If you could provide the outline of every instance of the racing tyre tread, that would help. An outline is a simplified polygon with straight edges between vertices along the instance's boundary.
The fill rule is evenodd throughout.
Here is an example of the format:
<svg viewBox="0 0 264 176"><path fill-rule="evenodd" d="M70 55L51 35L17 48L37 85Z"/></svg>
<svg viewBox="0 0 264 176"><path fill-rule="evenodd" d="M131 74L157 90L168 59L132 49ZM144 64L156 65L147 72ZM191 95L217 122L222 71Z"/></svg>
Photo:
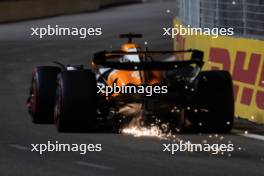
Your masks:
<svg viewBox="0 0 264 176"><path fill-rule="evenodd" d="M89 132L94 131L96 127L97 107L98 104L97 99L97 94L96 81L95 74L90 70L75 70L73 71L64 71L59 74L57 80L57 85L56 102L54 119L56 127L59 132Z"/></svg>
<svg viewBox="0 0 264 176"><path fill-rule="evenodd" d="M28 102L29 106L28 106L30 114L31 114L33 122L39 124L48 124L53 123L54 106L55 102L56 84L56 80L57 76L60 71L60 68L53 66L39 66L34 69L30 90L30 97L28 98Z"/></svg>
<svg viewBox="0 0 264 176"><path fill-rule="evenodd" d="M234 118L234 107L233 86L232 79L230 73L226 71L204 71L199 74L198 78L197 87L197 93L196 102L200 108L205 108L209 112L202 113L198 113L198 115L194 115L194 125L198 131L202 132L217 133L229 133L232 129Z"/></svg>

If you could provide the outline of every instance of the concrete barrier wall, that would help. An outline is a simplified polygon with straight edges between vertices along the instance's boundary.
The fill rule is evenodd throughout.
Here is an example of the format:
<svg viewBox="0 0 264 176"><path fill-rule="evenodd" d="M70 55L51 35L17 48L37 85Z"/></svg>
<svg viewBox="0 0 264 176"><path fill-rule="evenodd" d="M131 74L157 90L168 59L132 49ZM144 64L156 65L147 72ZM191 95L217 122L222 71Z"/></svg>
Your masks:
<svg viewBox="0 0 264 176"><path fill-rule="evenodd" d="M112 5L123 3L138 2L142 0L73 0L17 0L0 0L0 23L31 19L51 16L65 14L80 12L89 11L93 11L97 10L102 7Z"/></svg>
<svg viewBox="0 0 264 176"><path fill-rule="evenodd" d="M204 70L227 70L232 74L234 85L234 93L236 105L236 116L242 117L254 122L260 123L264 124L264 41L252 39L232 37L226 37L222 36L217 38L213 38L210 36L199 35L193 36L181 36L179 35L175 37L174 44L175 49L182 49L193 48L203 50L205 54L205 65ZM175 29L182 24L179 20L175 19L174 24Z"/></svg>

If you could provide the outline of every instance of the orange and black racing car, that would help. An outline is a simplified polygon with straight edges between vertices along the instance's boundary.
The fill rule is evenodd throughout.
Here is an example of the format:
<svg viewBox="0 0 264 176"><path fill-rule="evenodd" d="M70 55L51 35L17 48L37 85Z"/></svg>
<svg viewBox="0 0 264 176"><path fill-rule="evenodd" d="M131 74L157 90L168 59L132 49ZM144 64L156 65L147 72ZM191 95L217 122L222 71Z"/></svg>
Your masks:
<svg viewBox="0 0 264 176"><path fill-rule="evenodd" d="M190 128L197 132L214 132L227 133L231 131L233 125L234 115L234 104L232 78L228 72L224 71L202 71L203 63L203 52L199 50L163 51L156 51L145 48L143 49L131 40L142 37L142 35L129 33L120 35L121 38L128 38L128 42L122 45L120 50L112 51L101 51L94 54L90 69L82 65L64 65L55 61L56 66L39 66L34 69L30 89L30 95L27 101L28 108L34 123L54 123L59 132L82 132L100 130L117 130L126 125L135 119L141 125L159 125L166 124L169 130L173 132L179 132ZM190 57L190 59L177 59L178 54Z"/></svg>

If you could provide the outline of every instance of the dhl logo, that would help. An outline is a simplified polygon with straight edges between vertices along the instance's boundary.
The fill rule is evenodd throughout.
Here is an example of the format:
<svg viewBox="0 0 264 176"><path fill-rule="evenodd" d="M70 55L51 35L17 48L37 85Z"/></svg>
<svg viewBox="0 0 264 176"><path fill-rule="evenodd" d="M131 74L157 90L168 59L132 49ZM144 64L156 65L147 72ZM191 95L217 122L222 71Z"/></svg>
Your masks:
<svg viewBox="0 0 264 176"><path fill-rule="evenodd" d="M261 54L257 53L252 53L248 54L247 52L243 51L237 51L235 55L236 55L234 59L231 58L228 49L223 48L219 48L211 47L209 53L209 63L221 65L221 67L217 66L211 66L211 69L223 69L228 71L232 74L234 82L234 93L237 104L238 103L249 106L253 103L252 100L255 100L254 104L260 109L264 110L264 66ZM238 91L242 91L241 97L238 97ZM249 59L247 59L247 55L249 55Z"/></svg>
<svg viewBox="0 0 264 176"><path fill-rule="evenodd" d="M179 35L174 38L174 49L184 49L193 48L203 50L205 53L205 70L221 70L221 69L229 71L232 75L234 84L234 94L236 102L236 114L241 117L261 123L264 123L264 41L249 39L238 38L228 37L220 37L216 39L213 39L209 36L181 36ZM175 18L174 22L175 26L180 23ZM184 59L184 55L179 55L178 58Z"/></svg>

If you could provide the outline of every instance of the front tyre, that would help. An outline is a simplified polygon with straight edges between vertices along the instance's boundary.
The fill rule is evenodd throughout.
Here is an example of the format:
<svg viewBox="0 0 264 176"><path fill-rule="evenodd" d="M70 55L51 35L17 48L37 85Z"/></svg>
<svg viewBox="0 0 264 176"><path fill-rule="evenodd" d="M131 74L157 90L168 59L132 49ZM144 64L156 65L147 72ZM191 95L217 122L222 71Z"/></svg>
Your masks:
<svg viewBox="0 0 264 176"><path fill-rule="evenodd" d="M35 123L41 124L46 123L53 123L54 106L55 102L56 82L57 75L60 71L61 70L57 67L53 66L39 66L34 69L30 88L30 95L27 101L28 109L28 110L32 117L32 121Z"/></svg>
<svg viewBox="0 0 264 176"><path fill-rule="evenodd" d="M96 126L96 122L98 102L97 95L96 81L95 74L90 70L74 70L72 71L64 71L59 74L57 78L56 102L54 116L54 121L58 131L63 132L84 132L91 131L95 130Z"/></svg>

